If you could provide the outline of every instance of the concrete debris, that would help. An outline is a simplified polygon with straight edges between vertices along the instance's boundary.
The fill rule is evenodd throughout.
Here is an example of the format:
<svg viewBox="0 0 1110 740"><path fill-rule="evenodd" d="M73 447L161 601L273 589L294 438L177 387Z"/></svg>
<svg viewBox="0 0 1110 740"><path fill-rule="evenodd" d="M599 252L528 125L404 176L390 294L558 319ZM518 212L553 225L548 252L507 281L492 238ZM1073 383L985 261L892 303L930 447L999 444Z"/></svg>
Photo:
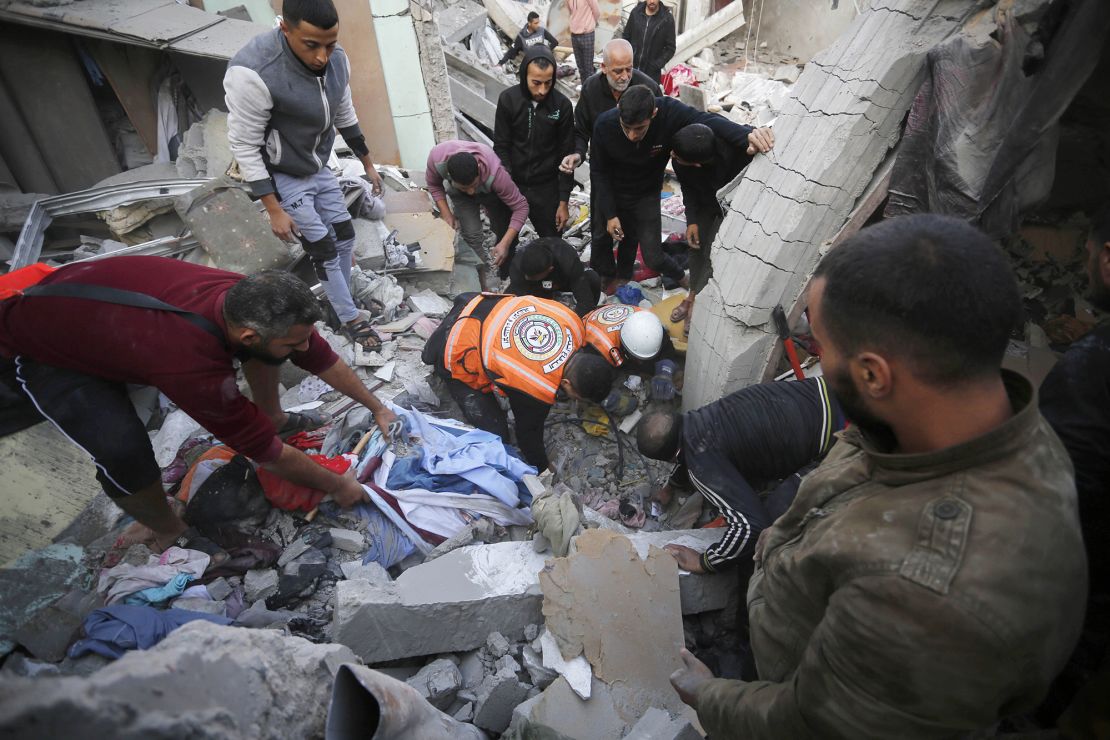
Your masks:
<svg viewBox="0 0 1110 740"><path fill-rule="evenodd" d="M422 697L438 709L445 710L449 708L455 700L455 696L462 685L462 675L458 667L450 661L445 659L439 659L425 666L414 676L407 679L406 683L416 689Z"/></svg>
<svg viewBox="0 0 1110 740"><path fill-rule="evenodd" d="M425 290L408 296L408 302L414 311L428 316L437 318L445 316L452 308L452 303L434 292L430 290Z"/></svg>
<svg viewBox="0 0 1110 740"><path fill-rule="evenodd" d="M426 563L448 553L471 544L489 542L494 536L497 527L489 518L481 518L470 523L459 532L443 542L431 551L426 557L424 562Z"/></svg>
<svg viewBox="0 0 1110 740"><path fill-rule="evenodd" d="M212 600L219 601L225 600L232 593L233 589L226 578L221 577L214 580L207 584L206 588Z"/></svg>
<svg viewBox="0 0 1110 740"><path fill-rule="evenodd" d="M246 601L255 602L263 600L277 593L279 580L278 573L271 569L257 569L247 571L244 583Z"/></svg>
<svg viewBox="0 0 1110 740"><path fill-rule="evenodd" d="M79 584L88 573L84 563L85 549L69 544L55 544L44 548L26 553L9 566L0 570L0 655L11 651L13 636L16 630L30 623L37 613L47 606L55 602Z"/></svg>
<svg viewBox="0 0 1110 740"><path fill-rule="evenodd" d="M530 687L520 682L515 674L497 673L487 677L476 690L477 700L475 706L474 724L486 730L500 733L508 728L515 708L526 699Z"/></svg>
<svg viewBox="0 0 1110 740"><path fill-rule="evenodd" d="M178 598L171 603L172 608L218 615L224 617L226 610L226 603L222 600L214 600L202 598Z"/></svg>
<svg viewBox="0 0 1110 740"><path fill-rule="evenodd" d="M392 580L386 570L378 562L361 563L358 559L340 564L344 578L351 580L362 580L379 585L388 583Z"/></svg>
<svg viewBox="0 0 1110 740"><path fill-rule="evenodd" d="M592 668L588 660L580 654L568 660L564 658L554 635L549 631L545 629L538 639L542 650L542 663L544 668L551 670L563 677L570 688L583 700L589 699L592 691Z"/></svg>
<svg viewBox="0 0 1110 740"><path fill-rule="evenodd" d="M702 734L698 732L690 721L682 718L673 718L665 711L652 706L639 720L625 737L625 740L702 740Z"/></svg>
<svg viewBox="0 0 1110 740"><path fill-rule="evenodd" d="M496 659L506 655L511 650L511 644L500 632L493 632L487 637L486 646L492 656Z"/></svg>
<svg viewBox="0 0 1110 740"><path fill-rule="evenodd" d="M233 158L230 150L227 127L227 113L213 108L207 112L202 119L190 126L183 135L176 162L178 176L184 178L209 177L220 177L228 170Z"/></svg>
<svg viewBox="0 0 1110 740"><path fill-rule="evenodd" d="M152 649L128 654L87 678L65 677L10 678L0 673L0 730L6 737L111 737L125 740L182 738L315 737L323 735L327 692L339 664L356 660L347 648L337 645L315 645L303 639L272 632L223 627L200 621L181 627Z"/></svg>
<svg viewBox="0 0 1110 740"><path fill-rule="evenodd" d="M331 528L329 531L332 541L331 546L339 550L358 553L365 551L366 547L365 537L359 532L343 529Z"/></svg>
<svg viewBox="0 0 1110 740"><path fill-rule="evenodd" d="M559 676L558 672L543 665L543 656L529 645L525 645L522 651L522 659L523 667L529 675L532 684L541 690L545 689Z"/></svg>

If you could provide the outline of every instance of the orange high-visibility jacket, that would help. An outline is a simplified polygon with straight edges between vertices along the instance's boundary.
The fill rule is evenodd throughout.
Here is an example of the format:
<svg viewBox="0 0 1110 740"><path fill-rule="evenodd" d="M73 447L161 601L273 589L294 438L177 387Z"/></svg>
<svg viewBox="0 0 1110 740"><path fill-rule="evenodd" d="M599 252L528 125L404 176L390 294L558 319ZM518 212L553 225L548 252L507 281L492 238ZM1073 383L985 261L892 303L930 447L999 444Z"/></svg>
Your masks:
<svg viewBox="0 0 1110 740"><path fill-rule="evenodd" d="M482 294L471 300L460 314L448 335L444 352L445 367L454 378L477 390L490 393L496 386L514 389L552 405L569 359L583 345L585 331L581 320L576 313L559 302L528 296L522 297Z"/></svg>
<svg viewBox="0 0 1110 740"><path fill-rule="evenodd" d="M614 367L619 367L626 361L622 347L620 333L624 323L635 311L645 310L638 307L621 304L603 305L582 317L586 330L586 341L591 345Z"/></svg>

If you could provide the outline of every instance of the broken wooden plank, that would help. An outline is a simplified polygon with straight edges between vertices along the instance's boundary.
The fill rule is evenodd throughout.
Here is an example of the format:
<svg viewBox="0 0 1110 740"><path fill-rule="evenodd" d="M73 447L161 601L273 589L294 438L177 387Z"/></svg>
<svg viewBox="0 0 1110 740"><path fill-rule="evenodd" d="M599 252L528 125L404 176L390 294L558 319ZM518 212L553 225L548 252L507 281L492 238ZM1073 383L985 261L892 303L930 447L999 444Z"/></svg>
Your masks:
<svg viewBox="0 0 1110 740"><path fill-rule="evenodd" d="M732 2L697 25L687 30L676 38L676 50L670 61L668 67L683 62L742 27L745 23L742 2Z"/></svg>

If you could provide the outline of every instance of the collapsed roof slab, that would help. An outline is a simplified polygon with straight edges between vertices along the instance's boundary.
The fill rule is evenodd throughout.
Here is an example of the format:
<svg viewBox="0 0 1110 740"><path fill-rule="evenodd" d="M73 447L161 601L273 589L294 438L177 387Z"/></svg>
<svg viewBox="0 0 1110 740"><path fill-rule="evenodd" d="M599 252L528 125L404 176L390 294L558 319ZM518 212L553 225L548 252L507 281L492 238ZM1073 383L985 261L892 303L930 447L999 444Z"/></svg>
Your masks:
<svg viewBox="0 0 1110 740"><path fill-rule="evenodd" d="M799 300L825 244L842 228L891 148L900 138L902 121L922 81L927 52L992 3L963 0L881 0L857 17L847 31L830 47L807 64L775 124L775 151L756 157L735 189L713 250L713 278L699 296L691 330L684 397L686 408L697 408L729 392L760 381L773 358L777 334L770 314L777 305L792 306Z"/></svg>

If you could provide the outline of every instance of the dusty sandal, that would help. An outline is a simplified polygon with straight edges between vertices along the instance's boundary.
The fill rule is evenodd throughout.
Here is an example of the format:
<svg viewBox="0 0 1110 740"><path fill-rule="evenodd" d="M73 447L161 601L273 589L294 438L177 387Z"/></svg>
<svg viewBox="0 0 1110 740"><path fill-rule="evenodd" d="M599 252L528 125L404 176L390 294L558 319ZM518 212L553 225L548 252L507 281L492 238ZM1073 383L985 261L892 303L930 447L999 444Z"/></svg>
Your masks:
<svg viewBox="0 0 1110 740"><path fill-rule="evenodd" d="M297 433L312 431L332 422L333 418L331 414L317 410L308 410L299 412L286 412L286 421L278 431L279 438L285 439Z"/></svg>
<svg viewBox="0 0 1110 740"><path fill-rule="evenodd" d="M684 300L672 310L670 316L671 322L675 323L686 320L690 312L692 301Z"/></svg>
<svg viewBox="0 0 1110 740"><path fill-rule="evenodd" d="M367 351L377 351L381 349L381 340L376 333L368 321L364 320L351 324L343 325L342 334L352 341L360 345Z"/></svg>

